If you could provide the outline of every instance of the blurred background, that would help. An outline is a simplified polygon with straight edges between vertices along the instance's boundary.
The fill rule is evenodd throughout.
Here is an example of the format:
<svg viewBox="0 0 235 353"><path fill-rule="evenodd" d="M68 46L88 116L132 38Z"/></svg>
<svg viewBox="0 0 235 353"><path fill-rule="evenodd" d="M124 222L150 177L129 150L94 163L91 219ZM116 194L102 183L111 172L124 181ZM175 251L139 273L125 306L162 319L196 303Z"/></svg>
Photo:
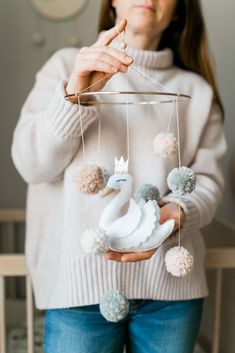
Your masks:
<svg viewBox="0 0 235 353"><path fill-rule="evenodd" d="M58 0L58 3L64 4L64 11L56 13L60 20L54 20L48 17L50 13L43 14L36 10L35 6L46 1L20 0L0 0L0 33L1 53L0 57L1 99L0 110L1 114L0 137L0 181L0 208L25 208L26 185L17 172L11 160L10 151L13 131L19 116L21 107L33 85L36 73L50 56L59 48L74 46L78 47L91 45L96 40L100 0L88 0L76 1ZM234 70L235 56L235 43L234 39L235 29L234 15L235 11L235 4L233 0L227 0L223 2L216 0L210 1L202 0L212 56L219 88L225 108L225 120L224 124L228 143L228 151L224 165L224 171L226 182L226 186L223 199L218 211L217 221L209 228L205 229L205 237L208 247L227 247L234 246L235 240L235 171L235 141L234 137L235 123L233 110L235 78ZM224 272L222 285L223 291L220 336L221 340L220 351L226 353L235 353L235 308L234 304L235 290L235 270L231 269ZM201 333L205 347L210 345L212 338L212 331L214 316L215 273L208 270L208 277L211 295L207 300L201 327ZM24 235L24 227L19 225L17 231L19 235L14 243L14 251L23 253ZM9 247L2 226L0 232L0 253L12 251ZM24 288L19 281L14 290L15 295L24 298ZM10 297L12 292L10 280L7 286L8 297ZM62 17L68 15L67 19Z"/></svg>

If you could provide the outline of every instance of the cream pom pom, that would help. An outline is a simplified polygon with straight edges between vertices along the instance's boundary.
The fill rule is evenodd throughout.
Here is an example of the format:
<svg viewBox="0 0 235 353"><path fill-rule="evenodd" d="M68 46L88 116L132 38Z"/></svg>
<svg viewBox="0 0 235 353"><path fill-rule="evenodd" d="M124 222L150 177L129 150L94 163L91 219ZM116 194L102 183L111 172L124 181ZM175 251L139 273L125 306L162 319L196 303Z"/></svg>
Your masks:
<svg viewBox="0 0 235 353"><path fill-rule="evenodd" d="M78 183L80 189L83 193L90 194L95 194L97 193L103 188L104 184L104 175L102 170L99 166L95 165L84 165L80 167L79 167L74 177L74 181Z"/></svg>
<svg viewBox="0 0 235 353"><path fill-rule="evenodd" d="M90 228L84 232L81 238L81 246L83 250L86 254L96 255L105 253L108 250L109 246L109 238L103 230L99 228L95 229L94 228Z"/></svg>
<svg viewBox="0 0 235 353"><path fill-rule="evenodd" d="M194 263L194 259L193 257L187 249L181 246L175 246L166 252L165 258L165 262L167 271L171 273L174 276L178 277L182 277L191 272L193 268Z"/></svg>
<svg viewBox="0 0 235 353"><path fill-rule="evenodd" d="M161 157L166 157L170 156L176 152L178 146L176 137L175 137L173 133L169 133L161 132L154 138L153 143L154 152L158 155L163 156Z"/></svg>

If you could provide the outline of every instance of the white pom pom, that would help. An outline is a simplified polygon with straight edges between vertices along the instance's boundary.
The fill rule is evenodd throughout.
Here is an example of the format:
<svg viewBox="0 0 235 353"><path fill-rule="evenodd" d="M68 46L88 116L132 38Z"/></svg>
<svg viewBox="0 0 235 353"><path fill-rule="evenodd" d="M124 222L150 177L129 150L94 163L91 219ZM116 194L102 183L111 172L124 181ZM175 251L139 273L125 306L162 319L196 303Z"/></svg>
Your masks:
<svg viewBox="0 0 235 353"><path fill-rule="evenodd" d="M167 251L165 257L165 262L167 271L171 273L174 276L178 277L182 277L191 272L193 268L194 262L193 256L190 254L188 250L181 246L176 246Z"/></svg>
<svg viewBox="0 0 235 353"><path fill-rule="evenodd" d="M94 228L90 228L84 232L81 238L81 246L83 250L86 254L96 255L99 254L103 254L109 247L109 238L103 230L99 228L95 229Z"/></svg>

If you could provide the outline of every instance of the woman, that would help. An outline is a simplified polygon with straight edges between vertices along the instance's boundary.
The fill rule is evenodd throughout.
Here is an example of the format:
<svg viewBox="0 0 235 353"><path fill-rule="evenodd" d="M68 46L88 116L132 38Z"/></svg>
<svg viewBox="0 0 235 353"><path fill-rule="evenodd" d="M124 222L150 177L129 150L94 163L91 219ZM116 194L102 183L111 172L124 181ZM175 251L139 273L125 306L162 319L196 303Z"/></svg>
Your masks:
<svg viewBox="0 0 235 353"><path fill-rule="evenodd" d="M200 323L204 298L209 294L203 265L205 249L199 229L211 221L219 204L224 184L221 165L226 148L222 123L223 110L208 57L204 25L199 0L113 0L103 1L100 23L100 34L94 45L80 49L70 48L60 50L53 55L37 74L36 82L22 109L20 118L15 130L12 146L12 157L16 167L28 185L27 204L27 229L25 250L28 267L32 278L37 309L46 309L45 324L45 352L81 353L90 352L122 352L125 344L128 352L144 352L189 353L193 350ZM103 256L85 256L80 248L80 237L84 230L92 226L97 226L100 214L107 200L80 194L72 178L78 165L83 163L80 120L84 131L87 161L95 161L97 145L97 117L101 114L99 106L78 105L73 101L67 102L63 95L81 91L92 85L89 91L106 88L113 90L124 83L122 76L116 73L128 73L128 84L132 87L141 86L145 80L130 69L133 60L136 66L141 67L152 77L176 92L182 92L192 96L192 100L186 104L179 105L181 132L182 165L192 168L197 177L196 191L181 198L179 211L178 199L167 189L166 179L169 171L178 166L177 157L163 161L152 153L152 140L157 131L166 129L168 121L159 118L153 108L152 115L143 117L141 111L130 121L131 141L130 151L131 171L137 186L146 182L158 185L161 196L161 222L173 218L176 222L175 231L181 224L182 244L194 255L195 263L194 270L184 278L176 279L167 272L164 265L164 257L167 250L175 244L174 236L157 249L138 253L124 254L109 251ZM122 110L102 109L102 141L100 161L112 172L114 156L125 155L125 131L123 127ZM112 289L119 289L130 301L130 313L117 323L107 322L99 312L99 303L104 293ZM127 57L120 48L120 37L117 33L125 31Z"/></svg>

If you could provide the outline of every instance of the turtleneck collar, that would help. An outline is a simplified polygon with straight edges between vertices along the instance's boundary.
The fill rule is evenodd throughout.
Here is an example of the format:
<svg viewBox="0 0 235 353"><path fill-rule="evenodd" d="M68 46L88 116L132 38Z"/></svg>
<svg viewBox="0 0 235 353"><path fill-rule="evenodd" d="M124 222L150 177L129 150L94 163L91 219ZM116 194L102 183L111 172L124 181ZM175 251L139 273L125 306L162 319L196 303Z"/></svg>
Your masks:
<svg viewBox="0 0 235 353"><path fill-rule="evenodd" d="M173 65L173 53L171 49L169 48L164 49L159 51L146 50L142 49L138 49L130 47L129 46L126 50L127 54L134 58L134 63L137 65L143 66L143 67L151 69L166 69Z"/></svg>
<svg viewBox="0 0 235 353"><path fill-rule="evenodd" d="M169 48L157 51L141 49L134 48L128 46L126 50L127 54L134 58L134 62L135 64L150 69L166 69L172 66L173 62L173 51ZM121 50L120 47L120 43L121 42L116 39L114 39L110 45L110 46ZM103 35L106 31L102 31L101 33L100 31L99 37Z"/></svg>

